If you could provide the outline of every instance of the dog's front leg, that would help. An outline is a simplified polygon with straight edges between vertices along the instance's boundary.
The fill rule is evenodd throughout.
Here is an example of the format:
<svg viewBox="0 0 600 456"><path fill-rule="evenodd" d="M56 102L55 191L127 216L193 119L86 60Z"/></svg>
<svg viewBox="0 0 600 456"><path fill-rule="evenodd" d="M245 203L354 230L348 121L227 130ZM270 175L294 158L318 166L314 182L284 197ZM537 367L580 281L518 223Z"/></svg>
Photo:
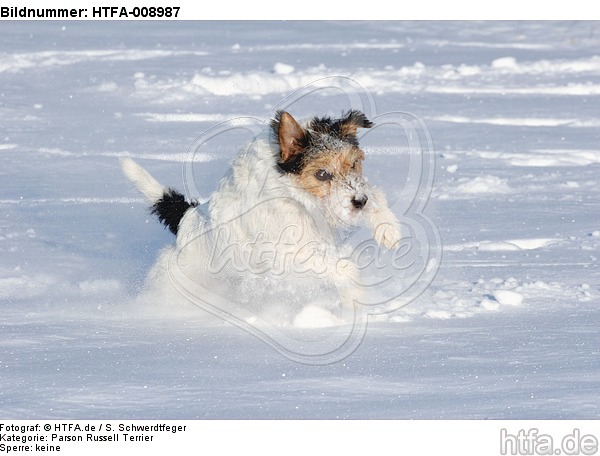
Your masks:
<svg viewBox="0 0 600 456"><path fill-rule="evenodd" d="M392 250L398 244L402 237L400 224L395 215L388 206L387 200L383 192L376 187L370 186L369 191L369 201L364 210L365 214L366 223L373 232L373 237L378 244Z"/></svg>

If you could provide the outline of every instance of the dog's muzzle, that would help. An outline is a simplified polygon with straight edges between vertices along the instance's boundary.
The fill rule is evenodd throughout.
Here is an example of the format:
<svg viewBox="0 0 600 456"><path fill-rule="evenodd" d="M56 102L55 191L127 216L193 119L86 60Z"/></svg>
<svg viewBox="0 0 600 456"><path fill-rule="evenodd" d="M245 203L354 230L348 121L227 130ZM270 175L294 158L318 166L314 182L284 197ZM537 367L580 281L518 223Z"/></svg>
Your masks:
<svg viewBox="0 0 600 456"><path fill-rule="evenodd" d="M369 198L365 195L363 195L359 197L353 197L351 201L351 202L354 207L355 208L359 210L363 208L366 204Z"/></svg>

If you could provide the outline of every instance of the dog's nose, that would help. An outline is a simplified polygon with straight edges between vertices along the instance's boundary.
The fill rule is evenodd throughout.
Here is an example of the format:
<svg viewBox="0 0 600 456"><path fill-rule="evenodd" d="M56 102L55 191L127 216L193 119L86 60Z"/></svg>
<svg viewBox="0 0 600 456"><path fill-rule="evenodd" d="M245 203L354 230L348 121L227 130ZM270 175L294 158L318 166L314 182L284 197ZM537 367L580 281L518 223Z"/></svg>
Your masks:
<svg viewBox="0 0 600 456"><path fill-rule="evenodd" d="M365 195L358 198L352 198L352 201L351 201L353 205L356 209L362 209L366 204L368 200L368 197Z"/></svg>

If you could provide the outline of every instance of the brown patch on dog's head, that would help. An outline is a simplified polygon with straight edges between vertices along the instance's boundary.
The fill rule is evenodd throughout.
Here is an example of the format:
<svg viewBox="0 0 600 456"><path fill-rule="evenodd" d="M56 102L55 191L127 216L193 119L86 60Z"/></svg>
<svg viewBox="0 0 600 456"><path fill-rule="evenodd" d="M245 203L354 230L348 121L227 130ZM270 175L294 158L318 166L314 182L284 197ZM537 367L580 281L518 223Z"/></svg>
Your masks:
<svg viewBox="0 0 600 456"><path fill-rule="evenodd" d="M292 159L304 149L304 140L306 133L302 128L290 114L283 111L279 117L278 137L281 153L281 158L283 162L287 162Z"/></svg>
<svg viewBox="0 0 600 456"><path fill-rule="evenodd" d="M357 142L356 136L358 128L369 128L373 126L373 123L367 119L365 115L361 111L352 110L336 122L340 131L341 136L352 142Z"/></svg>
<svg viewBox="0 0 600 456"><path fill-rule="evenodd" d="M307 192L319 198L330 197L332 186L337 185L342 185L350 180L362 178L362 161L364 158L364 152L356 146L349 146L337 150L324 152L320 154L315 154L307 159L302 169L299 173L291 175L292 180L301 188Z"/></svg>

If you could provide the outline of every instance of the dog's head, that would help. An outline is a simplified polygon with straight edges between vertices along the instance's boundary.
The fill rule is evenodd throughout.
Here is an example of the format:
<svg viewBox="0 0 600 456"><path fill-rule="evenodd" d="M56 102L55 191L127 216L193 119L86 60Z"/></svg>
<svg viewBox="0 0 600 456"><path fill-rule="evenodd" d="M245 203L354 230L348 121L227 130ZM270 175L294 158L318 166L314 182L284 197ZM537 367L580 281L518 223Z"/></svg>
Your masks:
<svg viewBox="0 0 600 456"><path fill-rule="evenodd" d="M337 120L329 117L313 118L302 127L288 112L279 111L272 123L273 138L279 145L279 155L277 159L277 165L280 171L287 174L297 187L316 198L330 216L334 217L334 222L349 225L353 225L368 202L365 182L362 175L362 162L365 153L360 149L356 135L358 128L369 128L373 125L361 111L351 110Z"/></svg>

